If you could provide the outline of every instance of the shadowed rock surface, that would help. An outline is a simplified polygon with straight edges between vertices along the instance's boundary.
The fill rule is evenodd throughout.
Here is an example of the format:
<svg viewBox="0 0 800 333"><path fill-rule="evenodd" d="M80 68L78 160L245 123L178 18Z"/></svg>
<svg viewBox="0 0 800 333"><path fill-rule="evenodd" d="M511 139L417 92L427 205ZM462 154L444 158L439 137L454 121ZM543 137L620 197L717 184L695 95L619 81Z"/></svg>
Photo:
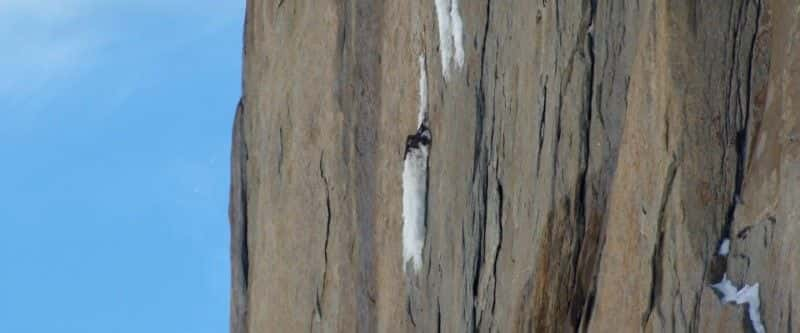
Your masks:
<svg viewBox="0 0 800 333"><path fill-rule="evenodd" d="M231 332L648 332L744 332L751 329L745 306L723 304L710 286L725 275L737 285L760 283L761 317L768 332L795 332L800 325L800 158L800 2L787 0L673 1L461 0L459 8L464 25L464 68L453 67L446 81L442 75L435 1L339 0L248 0L246 15L243 96L237 111L233 137L231 196L232 275ZM429 159L426 230L422 269L404 272L402 258L402 167L405 139L417 129L419 55L426 57L429 119L433 141ZM732 240L729 256L716 255L724 238Z"/></svg>

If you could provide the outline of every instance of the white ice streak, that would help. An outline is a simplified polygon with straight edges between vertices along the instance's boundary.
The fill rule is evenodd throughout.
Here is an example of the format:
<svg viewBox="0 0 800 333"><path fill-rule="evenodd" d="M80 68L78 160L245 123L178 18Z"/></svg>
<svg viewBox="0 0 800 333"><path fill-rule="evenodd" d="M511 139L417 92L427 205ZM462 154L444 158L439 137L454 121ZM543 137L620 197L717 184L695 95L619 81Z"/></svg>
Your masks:
<svg viewBox="0 0 800 333"><path fill-rule="evenodd" d="M753 328L756 333L765 333L766 331L761 318L759 310L760 306L759 291L759 284L747 285L738 290L736 288L725 274L721 281L711 286L722 295L722 303L735 303L739 305L746 304L748 305L748 314Z"/></svg>
<svg viewBox="0 0 800 333"><path fill-rule="evenodd" d="M450 7L451 0L435 0L435 4L438 23L439 36L442 73L445 78L449 78L449 66L452 55L453 43L450 20L451 16Z"/></svg>
<svg viewBox="0 0 800 333"><path fill-rule="evenodd" d="M419 101L418 122L417 127L421 126L425 122L427 122L428 115L427 114L427 75L425 65L425 59L424 55L420 55L418 60L420 69L419 70Z"/></svg>
<svg viewBox="0 0 800 333"><path fill-rule="evenodd" d="M459 7L458 0L452 0L450 13L451 19L451 32L453 37L455 50L454 58L459 68L462 68L464 64L463 31L463 22L460 15L459 11Z"/></svg>
<svg viewBox="0 0 800 333"><path fill-rule="evenodd" d="M442 72L445 79L449 79L451 60L454 58L459 68L463 67L464 63L463 34L463 23L459 11L458 0L435 0L435 4L438 23Z"/></svg>
<svg viewBox="0 0 800 333"><path fill-rule="evenodd" d="M404 161L402 180L403 184L403 270L411 260L413 270L417 271L421 268L422 260L422 250L424 245L426 204L427 168L429 149L428 145L419 143L419 147L407 151ZM427 106L427 79L424 55L418 58L420 68L419 91L418 127L427 126L428 121Z"/></svg>
<svg viewBox="0 0 800 333"><path fill-rule="evenodd" d="M729 254L730 248L730 239L726 238L725 238L720 245L719 249L718 250L718 254L721 256L726 256Z"/></svg>
<svg viewBox="0 0 800 333"><path fill-rule="evenodd" d="M420 145L419 149L412 149L405 158L402 178L403 184L403 265L404 271L409 261L411 261L414 271L418 271L421 267L422 250L424 243L425 227L424 225L425 213L427 170L428 148L426 145Z"/></svg>

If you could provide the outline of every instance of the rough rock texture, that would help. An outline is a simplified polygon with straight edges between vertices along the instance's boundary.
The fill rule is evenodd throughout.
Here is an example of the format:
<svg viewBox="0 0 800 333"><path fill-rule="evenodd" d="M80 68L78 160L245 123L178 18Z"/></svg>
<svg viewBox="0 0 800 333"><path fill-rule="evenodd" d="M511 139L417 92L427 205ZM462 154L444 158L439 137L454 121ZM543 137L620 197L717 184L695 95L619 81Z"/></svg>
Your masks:
<svg viewBox="0 0 800 333"><path fill-rule="evenodd" d="M245 28L244 87L234 126L231 193L232 277L231 332L467 332L663 331L734 332L750 330L746 308L722 303L710 286L726 275L737 285L759 283L762 316L768 332L795 332L800 326L800 194L800 2L784 0L568 1L461 0L466 61L463 69L453 68L447 81L442 76L434 1L340 0L248 0ZM421 271L404 273L402 263L402 161L406 136L416 130L420 54L426 57L432 144L429 163L427 223ZM723 238L731 238L731 254L715 255Z"/></svg>

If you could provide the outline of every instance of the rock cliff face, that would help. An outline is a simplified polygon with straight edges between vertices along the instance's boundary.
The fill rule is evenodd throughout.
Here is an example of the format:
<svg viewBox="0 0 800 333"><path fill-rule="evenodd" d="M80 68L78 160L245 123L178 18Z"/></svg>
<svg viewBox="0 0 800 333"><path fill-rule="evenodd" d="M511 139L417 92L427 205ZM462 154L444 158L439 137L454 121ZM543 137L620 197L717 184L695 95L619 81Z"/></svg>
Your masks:
<svg viewBox="0 0 800 333"><path fill-rule="evenodd" d="M800 2L785 0L675 1L443 0L403 1L371 0L249 0L246 11L243 96L236 114L233 139L231 197L232 273L231 332L437 332L602 332L639 331L738 332L753 329L751 312L759 315L768 332L796 332L800 326L800 192ZM428 160L422 265L418 270L403 268L403 162L406 138L417 130L419 102L426 104L432 141ZM726 278L737 288L758 283L760 308L724 303L711 285ZM458 52L458 38L462 38L463 66L440 52ZM426 89L420 98L419 56L424 57ZM728 255L717 252L724 239L731 241ZM460 17L463 28L451 24Z"/></svg>

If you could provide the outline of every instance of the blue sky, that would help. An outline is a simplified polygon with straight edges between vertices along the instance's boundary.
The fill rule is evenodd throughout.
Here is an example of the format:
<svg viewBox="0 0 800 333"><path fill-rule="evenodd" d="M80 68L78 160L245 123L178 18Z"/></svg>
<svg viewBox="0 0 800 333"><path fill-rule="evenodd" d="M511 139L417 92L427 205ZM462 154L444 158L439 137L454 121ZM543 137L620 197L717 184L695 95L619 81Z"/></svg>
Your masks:
<svg viewBox="0 0 800 333"><path fill-rule="evenodd" d="M0 5L0 149L0 224L0 332L225 332L228 328L229 269L227 208L230 132L235 106L240 94L242 24L245 1L215 0L1 0Z"/></svg>

